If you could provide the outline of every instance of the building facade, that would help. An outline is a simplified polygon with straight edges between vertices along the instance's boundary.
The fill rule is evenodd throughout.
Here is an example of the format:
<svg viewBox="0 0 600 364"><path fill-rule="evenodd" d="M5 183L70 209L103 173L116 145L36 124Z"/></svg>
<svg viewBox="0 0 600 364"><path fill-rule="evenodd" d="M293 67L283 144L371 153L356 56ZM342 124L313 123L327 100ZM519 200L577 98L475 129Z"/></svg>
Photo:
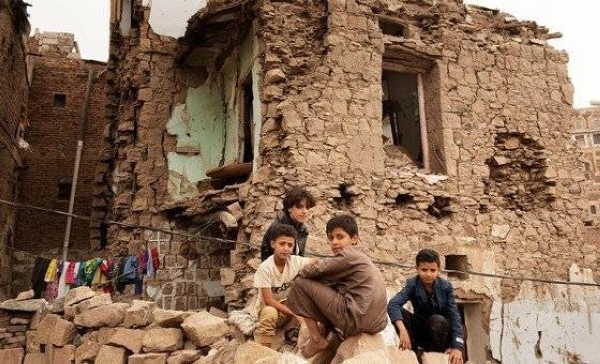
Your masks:
<svg viewBox="0 0 600 364"><path fill-rule="evenodd" d="M78 139L83 141L83 149L75 195L74 214L89 216L92 210L94 181L98 166L99 148L102 142L106 100L104 75L105 63L93 61L81 60L73 33L36 32L29 40L28 66L32 77L28 103L30 126L24 135L31 147L31 153L27 153L24 158L18 202L57 211L68 211ZM24 208L19 210L15 246L23 253L17 253L14 260L14 274L15 290L26 289L29 284L32 263L31 254L55 258L60 257L64 239L67 218L63 215L46 211ZM70 241L71 260L83 253L89 257L90 245L90 221L73 219ZM87 108L85 122L81 121L84 108ZM89 96L86 100L86 91L89 86Z"/></svg>
<svg viewBox="0 0 600 364"><path fill-rule="evenodd" d="M589 220L596 221L600 216L600 106L591 107L578 109L572 133L572 138L582 150L582 164L585 177L591 181L590 185L586 189L586 196Z"/></svg>
<svg viewBox="0 0 600 364"><path fill-rule="evenodd" d="M541 279L593 282L599 279L597 245L581 239L586 205L583 193L586 180L578 162L579 148L571 141L572 89L567 72L568 55L549 46L547 41L559 35L531 21L520 21L500 11L465 5L460 1L245 1L112 1L111 50L107 73L109 106L103 150L112 151L102 162L107 166L95 189L108 191L92 213L130 225L107 228L109 247L114 254L134 253L145 245L159 248L163 268L146 285L146 294L165 308L188 309L224 304L231 308L242 307L251 293L252 275L259 263L258 245L267 226L281 208L281 197L290 186L308 187L319 201L309 222L308 252L328 253L324 224L334 214L348 213L358 218L362 245L375 261L411 265L417 251L428 246L441 252L444 268ZM467 328L467 356L472 362L536 363L596 360L595 338L599 329L598 287L569 286L474 275L451 275ZM392 291L399 289L413 271L381 263L381 268Z"/></svg>
<svg viewBox="0 0 600 364"><path fill-rule="evenodd" d="M23 148L27 145L22 138L22 134L28 123L27 108L28 86L26 60L27 38L29 30L29 24L27 19L26 4L17 0L1 0L0 5L0 64L0 128L0 164L2 171L0 175L0 199L14 203L18 194L20 172L23 165ZM13 278L11 260L15 239L16 217L16 208L4 203L0 205L0 302L10 297Z"/></svg>

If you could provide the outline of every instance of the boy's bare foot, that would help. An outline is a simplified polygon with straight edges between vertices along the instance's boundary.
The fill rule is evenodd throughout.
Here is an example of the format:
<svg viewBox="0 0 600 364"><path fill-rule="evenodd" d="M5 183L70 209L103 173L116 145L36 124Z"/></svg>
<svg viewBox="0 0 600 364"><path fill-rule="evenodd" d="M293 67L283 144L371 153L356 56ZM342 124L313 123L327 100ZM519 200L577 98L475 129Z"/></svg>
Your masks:
<svg viewBox="0 0 600 364"><path fill-rule="evenodd" d="M302 355L306 358L310 358L317 354L318 353L326 349L329 345L329 341L325 339L320 340L315 342L311 339L309 339L300 349Z"/></svg>

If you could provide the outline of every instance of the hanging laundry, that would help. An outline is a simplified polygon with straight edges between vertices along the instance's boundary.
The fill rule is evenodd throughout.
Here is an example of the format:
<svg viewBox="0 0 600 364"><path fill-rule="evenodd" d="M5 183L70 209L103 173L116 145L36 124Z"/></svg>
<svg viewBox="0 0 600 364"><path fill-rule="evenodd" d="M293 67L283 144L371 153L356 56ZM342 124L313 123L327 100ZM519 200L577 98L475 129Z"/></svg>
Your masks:
<svg viewBox="0 0 600 364"><path fill-rule="evenodd" d="M61 297L65 295L70 289L70 288L67 284L67 277L69 270L72 265L72 263L67 261L62 263L62 266L60 270L59 277L60 275L58 289L58 293L57 297Z"/></svg>
<svg viewBox="0 0 600 364"><path fill-rule="evenodd" d="M155 247L154 246L151 250L152 261L153 263L153 267L155 271L159 269L160 267L160 261L158 253L158 249Z"/></svg>
<svg viewBox="0 0 600 364"><path fill-rule="evenodd" d="M155 271L154 268L153 260L151 255L151 251L149 248L147 251L146 249L147 257L147 274L148 278L154 278Z"/></svg>
<svg viewBox="0 0 600 364"><path fill-rule="evenodd" d="M146 251L145 249L140 251L137 255L137 265L138 269L137 273L140 274L144 274L147 270L147 266L148 258L147 249Z"/></svg>
<svg viewBox="0 0 600 364"><path fill-rule="evenodd" d="M48 283L53 282L56 275L58 269L58 265L59 261L56 259L52 259L50 262L46 271L44 280Z"/></svg>
<svg viewBox="0 0 600 364"><path fill-rule="evenodd" d="M89 259L86 263L85 274L85 285L92 286L92 283L95 275L98 270L99 267L102 263L102 259L98 258L95 258L90 260Z"/></svg>
<svg viewBox="0 0 600 364"><path fill-rule="evenodd" d="M76 271L75 286L80 286L85 285L85 270L87 262L88 261L83 261L78 263L78 266Z"/></svg>
<svg viewBox="0 0 600 364"><path fill-rule="evenodd" d="M70 262L69 261L67 269L66 267L65 280L65 284L71 285L75 285L75 280L77 264L76 262Z"/></svg>
<svg viewBox="0 0 600 364"><path fill-rule="evenodd" d="M58 275L55 272L53 281L47 284L44 294L44 298L48 301L50 302L57 298L58 295L59 279Z"/></svg>
<svg viewBox="0 0 600 364"><path fill-rule="evenodd" d="M31 281L31 286L34 291L34 298L41 298L44 291L46 287L45 276L48 267L50 263L50 259L45 258L41 257L36 257L32 274Z"/></svg>

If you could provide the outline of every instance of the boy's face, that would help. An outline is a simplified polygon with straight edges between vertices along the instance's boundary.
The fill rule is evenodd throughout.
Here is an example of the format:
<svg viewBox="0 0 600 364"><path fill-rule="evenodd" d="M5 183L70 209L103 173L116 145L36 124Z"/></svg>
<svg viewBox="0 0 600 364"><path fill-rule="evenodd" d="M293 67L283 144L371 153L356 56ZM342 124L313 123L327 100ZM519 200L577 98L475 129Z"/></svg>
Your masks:
<svg viewBox="0 0 600 364"><path fill-rule="evenodd" d="M435 262L420 262L416 268L419 276L422 282L427 285L431 285L439 275L439 265Z"/></svg>
<svg viewBox="0 0 600 364"><path fill-rule="evenodd" d="M288 209L291 218L295 221L301 223L305 223L307 220L309 216L309 208L307 207L307 203L306 199L302 199L300 202Z"/></svg>
<svg viewBox="0 0 600 364"><path fill-rule="evenodd" d="M271 246L274 252L274 256L280 260L286 260L291 254L293 250L295 244L295 240L293 237L285 236L278 236L275 240L271 241Z"/></svg>
<svg viewBox="0 0 600 364"><path fill-rule="evenodd" d="M358 235L351 236L343 229L339 227L335 227L328 235L329 244L331 249L334 254L338 254L340 252L345 248L351 245L355 245L358 240Z"/></svg>

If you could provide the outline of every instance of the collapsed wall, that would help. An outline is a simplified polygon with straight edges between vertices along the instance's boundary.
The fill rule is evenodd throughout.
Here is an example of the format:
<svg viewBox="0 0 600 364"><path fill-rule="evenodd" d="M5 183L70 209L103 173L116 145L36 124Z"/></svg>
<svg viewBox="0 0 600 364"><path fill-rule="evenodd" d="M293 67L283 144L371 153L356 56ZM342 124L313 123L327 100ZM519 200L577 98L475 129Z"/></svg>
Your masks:
<svg viewBox="0 0 600 364"><path fill-rule="evenodd" d="M546 41L558 35L545 28L490 9L464 6L461 1L416 1L376 2L348 0L298 1L212 2L190 19L185 37L179 40L155 34L150 23L152 9L135 3L129 29L122 29L123 21L113 23L110 69L114 163L107 186L115 193L108 212L123 222L179 231L186 236L164 236L142 228L112 227L109 238L115 251L130 251L150 240L159 246L165 268L150 286L161 287L153 298L167 308L190 309L223 302L238 308L246 301L258 260L256 245L281 206L281 195L291 186L305 186L319 199L309 222L309 252L328 252L323 226L335 213L350 213L358 218L363 243L373 260L411 264L418 249L431 246L442 254L445 267L515 276L598 281L598 262L595 244L581 240L584 174L577 167L577 149L569 138L573 91L567 75L567 54L550 47ZM471 360L522 358L534 362L574 357L589 361L593 348L585 345L596 328L567 304L576 301L580 311L595 317L599 314L592 298L598 294L597 288L564 290L543 284L465 275L452 277L470 335ZM550 335L551 321L572 319L576 340L565 342ZM391 288L400 287L411 270L380 266ZM523 327L514 324L521 312L535 312ZM220 278L225 292L214 283Z"/></svg>

